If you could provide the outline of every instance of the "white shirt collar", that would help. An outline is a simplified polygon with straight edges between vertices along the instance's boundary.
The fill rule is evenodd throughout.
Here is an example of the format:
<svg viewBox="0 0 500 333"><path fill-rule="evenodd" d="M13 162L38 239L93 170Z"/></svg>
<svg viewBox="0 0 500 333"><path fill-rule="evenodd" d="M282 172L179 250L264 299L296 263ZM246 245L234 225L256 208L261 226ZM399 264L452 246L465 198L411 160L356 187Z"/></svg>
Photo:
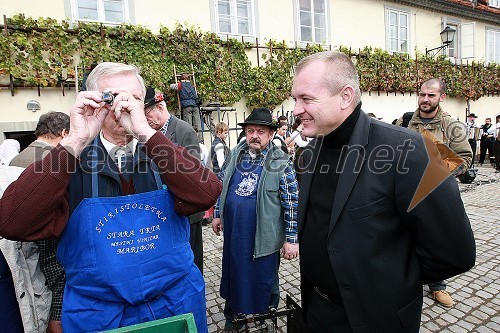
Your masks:
<svg viewBox="0 0 500 333"><path fill-rule="evenodd" d="M120 146L116 145L105 139L101 130L100 134L100 138L102 143L108 154L109 155L111 156L111 151L116 151L117 147L119 147ZM134 139L127 143L128 148L132 151L132 154L135 154L135 150L138 142L138 140L134 138Z"/></svg>

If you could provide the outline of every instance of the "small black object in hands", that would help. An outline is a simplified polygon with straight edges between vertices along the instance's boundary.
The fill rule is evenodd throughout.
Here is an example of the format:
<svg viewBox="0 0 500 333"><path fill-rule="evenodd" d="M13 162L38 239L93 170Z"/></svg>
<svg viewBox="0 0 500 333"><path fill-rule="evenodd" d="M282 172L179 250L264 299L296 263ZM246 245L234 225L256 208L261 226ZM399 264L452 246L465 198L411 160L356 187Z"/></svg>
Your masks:
<svg viewBox="0 0 500 333"><path fill-rule="evenodd" d="M102 101L111 106L113 103L114 99L117 94L112 94L111 91L106 91L102 93Z"/></svg>

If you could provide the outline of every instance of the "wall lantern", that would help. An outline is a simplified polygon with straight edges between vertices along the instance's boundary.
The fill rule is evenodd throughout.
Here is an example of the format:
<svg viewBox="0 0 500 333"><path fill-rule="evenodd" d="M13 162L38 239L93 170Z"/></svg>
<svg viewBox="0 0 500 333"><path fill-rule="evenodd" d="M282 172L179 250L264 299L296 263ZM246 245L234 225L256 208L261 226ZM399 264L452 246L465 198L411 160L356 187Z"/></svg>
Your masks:
<svg viewBox="0 0 500 333"><path fill-rule="evenodd" d="M446 27L440 34L442 45L438 47L430 49L426 49L426 56L429 56L429 54L433 51L435 51L435 53L431 55L431 58L432 57L436 56L439 52L441 50L445 48L450 44L453 42L456 31L456 30L448 26L446 26Z"/></svg>
<svg viewBox="0 0 500 333"><path fill-rule="evenodd" d="M40 104L38 101L34 100L29 100L27 103L27 109L30 111L35 112L41 109Z"/></svg>

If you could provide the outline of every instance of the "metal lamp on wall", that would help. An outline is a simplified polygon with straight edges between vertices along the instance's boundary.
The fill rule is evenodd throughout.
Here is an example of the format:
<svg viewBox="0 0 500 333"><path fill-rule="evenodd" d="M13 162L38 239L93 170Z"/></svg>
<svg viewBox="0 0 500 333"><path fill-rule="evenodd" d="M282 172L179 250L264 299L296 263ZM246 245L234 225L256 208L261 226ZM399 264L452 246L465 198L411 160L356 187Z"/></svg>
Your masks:
<svg viewBox="0 0 500 333"><path fill-rule="evenodd" d="M41 109L40 104L38 101L34 100L29 100L27 103L27 109L30 111L35 112Z"/></svg>
<svg viewBox="0 0 500 333"><path fill-rule="evenodd" d="M432 57L436 56L439 52L453 42L456 31L456 30L448 26L446 26L444 30L440 33L442 44L441 46L435 48L429 49L426 48L426 57L427 55L428 57L431 52L435 51L436 52L430 56Z"/></svg>

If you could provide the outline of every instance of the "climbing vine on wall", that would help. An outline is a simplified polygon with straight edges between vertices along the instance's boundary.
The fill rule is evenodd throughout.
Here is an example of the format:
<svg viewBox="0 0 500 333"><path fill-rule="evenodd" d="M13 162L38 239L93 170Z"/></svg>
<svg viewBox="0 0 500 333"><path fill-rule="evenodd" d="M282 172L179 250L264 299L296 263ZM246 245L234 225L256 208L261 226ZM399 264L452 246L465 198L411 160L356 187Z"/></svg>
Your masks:
<svg viewBox="0 0 500 333"><path fill-rule="evenodd" d="M134 64L141 68L145 83L169 94L169 107L176 108L175 94L169 91L169 85L174 82L174 65L178 73L195 71L197 88L204 102L217 101L224 105L232 105L245 97L248 107L265 106L273 109L289 97L294 66L303 56L323 50L319 45L302 48L290 47L283 42L270 41L259 51L259 66L253 66L248 56L256 46L233 39L221 40L217 34L201 31L196 28L178 25L172 30L162 26L156 35L146 28L138 25L105 26L99 23L79 22L72 28L66 20L61 22L48 18L29 19L23 15L17 15L7 20L7 29L0 36L0 75L10 75L16 86L29 85L44 87L52 87L66 81L81 80L84 69L94 62L115 61ZM431 77L440 77L446 81L448 96L475 100L485 95L500 94L500 67L497 63L486 66L482 63L474 62L464 65L454 65L442 56L434 59L418 53L414 59L405 54L392 54L380 49L368 47L356 52L342 46L338 50L351 56L359 71L361 91L398 92L403 93L416 91L421 82ZM79 69L77 79L75 71L76 65Z"/></svg>

